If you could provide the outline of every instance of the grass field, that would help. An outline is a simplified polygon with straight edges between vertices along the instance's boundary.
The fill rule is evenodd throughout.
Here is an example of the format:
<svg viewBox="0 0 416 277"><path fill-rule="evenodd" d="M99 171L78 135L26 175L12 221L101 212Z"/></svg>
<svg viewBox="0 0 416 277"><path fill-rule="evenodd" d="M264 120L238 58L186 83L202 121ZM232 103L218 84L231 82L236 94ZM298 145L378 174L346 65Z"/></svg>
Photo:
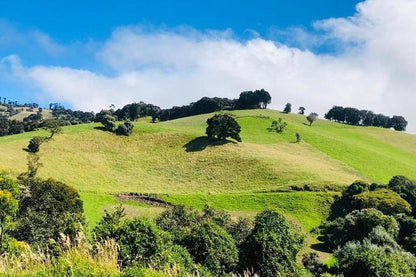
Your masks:
<svg viewBox="0 0 416 277"><path fill-rule="evenodd" d="M307 185L317 188L345 186L358 179L373 182L387 182L394 175L405 175L416 180L416 136L378 128L349 126L323 120L316 121L311 128L307 123L304 116L293 114L285 114L271 110L232 111L242 128L241 136L244 143L230 143L210 145L204 135L206 126L205 122L212 114L202 115L153 124L147 118L136 122L133 134L129 137L122 137L96 129L100 124L89 124L65 127L63 134L57 135L54 140L43 145L40 154L42 166L38 173L42 177L53 177L78 189L84 202L85 212L92 227L104 211L122 203L113 194L123 192L161 193L167 201L200 207L207 203L219 208L229 210L235 215L252 216L257 212L267 207L277 208L300 224L306 232L317 226L326 216L333 194L321 192L278 192L288 190L290 186L302 186ZM32 137L43 133L38 131L0 138L0 168L15 176L26 170L26 153L22 150ZM124 204L128 214L154 217L164 209L130 201ZM272 121L280 117L290 124L282 135L266 131ZM296 131L301 134L302 143L294 143Z"/></svg>

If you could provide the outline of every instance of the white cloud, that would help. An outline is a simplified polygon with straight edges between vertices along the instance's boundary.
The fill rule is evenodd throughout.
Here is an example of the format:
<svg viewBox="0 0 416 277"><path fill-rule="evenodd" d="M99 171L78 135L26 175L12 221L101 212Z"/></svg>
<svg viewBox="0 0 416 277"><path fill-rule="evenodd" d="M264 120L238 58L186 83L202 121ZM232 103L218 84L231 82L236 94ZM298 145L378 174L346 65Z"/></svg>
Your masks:
<svg viewBox="0 0 416 277"><path fill-rule="evenodd" d="M61 67L38 66L26 68L25 77L51 98L71 103L74 107L87 110L98 110L113 103L120 106L129 102L142 100L166 107L185 104L204 96L237 97L240 91L264 88L273 95L273 107L281 109L287 101L295 106L307 106L307 112L316 111L322 115L334 104L369 109L390 115L402 114L410 121L409 130L416 132L416 110L413 106L416 101L416 79L413 75L416 71L416 2L412 0L367 0L357 6L357 13L347 18L332 18L314 23L314 27L322 34L317 38L327 41L335 42L339 50L336 54L321 55L260 38L256 38L242 42L234 38L230 31L202 33L191 29L172 30L152 29L130 26L117 29L97 54L97 59L105 66L111 68L112 74L106 75L92 71ZM302 34L303 38L313 38L309 35Z"/></svg>

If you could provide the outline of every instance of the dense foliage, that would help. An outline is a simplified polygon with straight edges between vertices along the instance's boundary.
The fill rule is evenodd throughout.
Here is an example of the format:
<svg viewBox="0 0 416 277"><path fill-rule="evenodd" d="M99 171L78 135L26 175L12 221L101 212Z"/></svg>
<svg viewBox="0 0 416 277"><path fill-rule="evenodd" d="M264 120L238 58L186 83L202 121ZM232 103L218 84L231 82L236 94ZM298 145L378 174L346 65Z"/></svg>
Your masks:
<svg viewBox="0 0 416 277"><path fill-rule="evenodd" d="M229 115L225 114L217 114L207 120L208 125L206 129L206 133L209 138L217 138L224 141L228 137L230 137L240 142L241 142L240 134L241 128L235 119Z"/></svg>
<svg viewBox="0 0 416 277"><path fill-rule="evenodd" d="M345 190L340 198L333 203L331 215L326 222L320 226L320 238L328 249L336 250L334 254L338 264L331 270L346 276L416 276L416 259L414 255L416 251L416 219L411 215L415 199L415 182L402 176L394 176L388 185L370 184L362 182L356 182L352 184ZM307 261L307 265L317 272L323 269L328 270L314 262Z"/></svg>
<svg viewBox="0 0 416 277"><path fill-rule="evenodd" d="M397 131L405 131L408 123L403 116L397 116L389 117L382 114L375 114L371 111L365 110L357 110L359 109L349 107L345 108L341 106L334 106L325 114L325 118L329 120L333 120L342 123L353 125L371 126L387 128L393 128Z"/></svg>

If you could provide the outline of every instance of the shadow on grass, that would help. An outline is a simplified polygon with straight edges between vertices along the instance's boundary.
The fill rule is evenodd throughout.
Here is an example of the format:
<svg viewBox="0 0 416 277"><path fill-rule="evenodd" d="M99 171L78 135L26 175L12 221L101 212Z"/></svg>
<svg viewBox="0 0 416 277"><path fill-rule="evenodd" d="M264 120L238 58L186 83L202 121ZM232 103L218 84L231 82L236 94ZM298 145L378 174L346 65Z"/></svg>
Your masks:
<svg viewBox="0 0 416 277"><path fill-rule="evenodd" d="M186 152L197 152L202 151L208 147L223 145L228 143L232 143L235 144L237 143L229 140L209 139L208 137L202 136L194 139L190 141L183 146L184 147Z"/></svg>
<svg viewBox="0 0 416 277"><path fill-rule="evenodd" d="M95 130L99 130L102 131L107 132L107 131L104 126L98 126L94 127Z"/></svg>
<svg viewBox="0 0 416 277"><path fill-rule="evenodd" d="M311 245L311 249L318 251L327 253L331 253L331 251L326 247L324 243L316 243Z"/></svg>

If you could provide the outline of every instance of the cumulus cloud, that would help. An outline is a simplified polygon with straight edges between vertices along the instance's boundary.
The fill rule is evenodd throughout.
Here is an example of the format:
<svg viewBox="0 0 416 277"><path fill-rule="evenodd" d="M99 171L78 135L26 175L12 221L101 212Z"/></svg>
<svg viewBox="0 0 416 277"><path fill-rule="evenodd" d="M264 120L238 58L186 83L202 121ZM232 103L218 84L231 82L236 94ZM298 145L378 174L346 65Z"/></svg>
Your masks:
<svg viewBox="0 0 416 277"><path fill-rule="evenodd" d="M269 91L273 98L272 107L281 109L287 101L296 106L305 106L309 112L315 111L322 115L333 105L339 105L370 109L390 115L402 114L410 121L409 130L416 132L416 110L413 105L416 101L416 79L413 75L416 70L416 16L416 2L412 0L368 0L357 5L356 13L350 17L325 19L314 23L315 33L293 32L293 36L299 36L298 41L309 39L315 43L330 43L338 48L335 54L318 54L306 48L307 42L300 47L288 46L278 42L258 37L244 41L236 39L230 30L222 32L200 32L189 28L173 30L155 29L133 26L122 27L116 30L97 53L96 58L106 69L106 74L89 70L64 67L33 66L24 68L24 77L50 98L71 103L73 107L88 110L97 110L115 103L119 106L134 101L146 101L165 107L185 104L204 96L236 97L240 91L263 88Z"/></svg>

